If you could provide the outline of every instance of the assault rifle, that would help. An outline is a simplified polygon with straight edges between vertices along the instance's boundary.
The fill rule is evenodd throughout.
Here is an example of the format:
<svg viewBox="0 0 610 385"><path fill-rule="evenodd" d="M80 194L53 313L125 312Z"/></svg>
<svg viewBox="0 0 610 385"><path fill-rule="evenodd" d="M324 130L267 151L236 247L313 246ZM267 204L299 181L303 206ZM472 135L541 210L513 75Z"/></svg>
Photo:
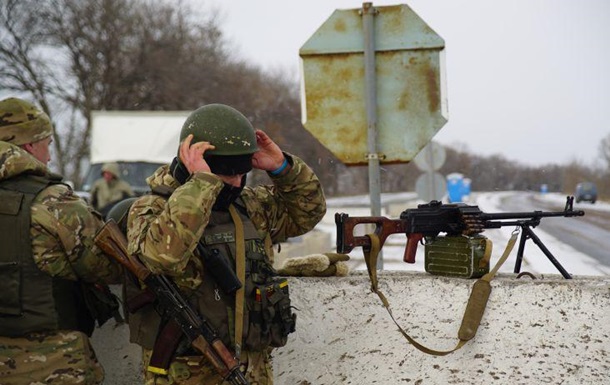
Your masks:
<svg viewBox="0 0 610 385"><path fill-rule="evenodd" d="M111 219L96 234L95 243L107 254L113 257L120 263L132 274L144 283L152 292L156 298L158 308L163 315L167 315L171 320L167 326L180 329L194 348L201 352L214 367L224 380L233 385L249 385L248 381L239 368L240 364L233 354L222 342L208 320L198 314L183 297L173 282L163 275L152 274L135 256L129 255L127 251L127 241L115 221ZM154 365L151 361L153 368L167 368L169 362L162 362ZM166 356L168 361L170 356Z"/></svg>
<svg viewBox="0 0 610 385"><path fill-rule="evenodd" d="M370 251L371 243L369 236L354 236L354 228L360 224L375 224L374 233L378 236L381 247L389 235L397 233L404 233L408 237L403 260L408 263L415 263L415 256L418 243L425 237L435 237L442 233L449 235L472 235L480 233L487 229L508 226L521 226L522 232L514 272L519 274L526 240L531 238L567 280L571 278L570 274L566 271L536 235L531 228L539 225L542 218L549 217L567 217L584 216L584 210L573 211L573 203L574 197L568 195L564 210L557 212L548 212L540 211L526 212L484 213L475 205L467 205L462 203L452 204L443 204L439 201L434 200L426 204L421 204L415 209L407 209L400 214L400 219L391 219L381 216L359 217L352 217L344 213L335 213L335 220L337 231L337 253L349 253L356 247L362 247Z"/></svg>

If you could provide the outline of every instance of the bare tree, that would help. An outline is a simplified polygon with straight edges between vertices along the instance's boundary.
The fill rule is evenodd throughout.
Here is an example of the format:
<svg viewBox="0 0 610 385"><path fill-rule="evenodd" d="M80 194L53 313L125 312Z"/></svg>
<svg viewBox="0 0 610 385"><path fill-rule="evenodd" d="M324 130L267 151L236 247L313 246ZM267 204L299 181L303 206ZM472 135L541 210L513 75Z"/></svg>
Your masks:
<svg viewBox="0 0 610 385"><path fill-rule="evenodd" d="M0 88L8 93L23 94L28 95L48 114L52 121L56 121L55 115L51 110L51 106L57 99L57 92L61 83L49 64L52 49L45 50L46 30L41 20L43 15L35 0L5 0L0 7ZM63 154L61 137L57 129L54 134L54 154ZM60 155L59 159L55 156L54 163L63 174L65 170L65 162Z"/></svg>
<svg viewBox="0 0 610 385"><path fill-rule="evenodd" d="M140 109L156 110L189 109L210 101L223 89L222 79L223 65L229 59L223 50L220 31L212 19L203 18L195 20L186 16L192 14L184 5L140 0L7 0L0 5L0 84L4 90L28 94L51 116L50 106L63 102L69 107L69 116L61 122L56 121L55 160L59 172L79 183L81 160L87 157L91 124L91 111L105 109L135 110Z"/></svg>

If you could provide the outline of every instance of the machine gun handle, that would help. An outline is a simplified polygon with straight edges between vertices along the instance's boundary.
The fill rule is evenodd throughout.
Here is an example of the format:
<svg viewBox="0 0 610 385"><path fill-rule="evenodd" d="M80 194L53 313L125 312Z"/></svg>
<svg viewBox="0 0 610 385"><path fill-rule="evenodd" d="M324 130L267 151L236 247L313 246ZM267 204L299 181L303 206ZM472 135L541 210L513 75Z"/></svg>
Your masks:
<svg viewBox="0 0 610 385"><path fill-rule="evenodd" d="M403 259L404 262L413 264L415 262L415 258L418 244L423 238L423 234L419 233L407 233L407 242Z"/></svg>

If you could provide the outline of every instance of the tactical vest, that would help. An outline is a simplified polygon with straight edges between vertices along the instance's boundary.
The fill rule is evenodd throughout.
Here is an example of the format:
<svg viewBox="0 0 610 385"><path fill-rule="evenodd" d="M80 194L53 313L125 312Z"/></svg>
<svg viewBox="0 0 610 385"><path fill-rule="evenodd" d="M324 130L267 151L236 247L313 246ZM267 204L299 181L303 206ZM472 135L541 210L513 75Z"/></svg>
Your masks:
<svg viewBox="0 0 610 385"><path fill-rule="evenodd" d="M242 342L243 349L251 351L262 351L269 347L277 347L285 345L288 334L294 331L296 316L292 314L289 297L287 279L279 278L270 264L264 238L256 229L242 207L239 213L243 223L246 253L245 299ZM227 287L222 283L226 280L210 267L210 262L201 254L206 254L225 259L227 265L235 272L236 244L235 227L228 212L214 210L200 241L200 247L196 254L203 259L204 279L202 284L193 292L188 294L189 301L200 313L206 317L226 346L235 346L235 293L226 293ZM140 309L129 316L131 342L135 342L148 349L152 349L165 320L156 313L153 303ZM127 302L140 290L128 281L127 288ZM176 355L189 354L184 351L178 351Z"/></svg>
<svg viewBox="0 0 610 385"><path fill-rule="evenodd" d="M89 334L93 331L94 321L86 310L81 291L77 282L52 277L38 268L34 262L30 235L32 202L40 191L50 185L60 183L61 178L48 178L36 176L21 176L0 182L0 266L0 335L12 337L22 336L31 332L59 330L79 330Z"/></svg>

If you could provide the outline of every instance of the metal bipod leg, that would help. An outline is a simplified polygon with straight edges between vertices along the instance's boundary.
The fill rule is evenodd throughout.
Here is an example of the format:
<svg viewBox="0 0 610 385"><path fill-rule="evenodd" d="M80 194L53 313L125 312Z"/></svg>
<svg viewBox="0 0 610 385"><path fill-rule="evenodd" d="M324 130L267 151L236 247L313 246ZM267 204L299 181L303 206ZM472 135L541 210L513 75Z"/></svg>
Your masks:
<svg viewBox="0 0 610 385"><path fill-rule="evenodd" d="M572 277L563 267L533 231L529 226L525 225L521 225L522 232L518 251L514 269L514 273L520 273L522 261L526 240L531 238L534 242L547 257L551 263L555 266L565 279L572 279Z"/></svg>

